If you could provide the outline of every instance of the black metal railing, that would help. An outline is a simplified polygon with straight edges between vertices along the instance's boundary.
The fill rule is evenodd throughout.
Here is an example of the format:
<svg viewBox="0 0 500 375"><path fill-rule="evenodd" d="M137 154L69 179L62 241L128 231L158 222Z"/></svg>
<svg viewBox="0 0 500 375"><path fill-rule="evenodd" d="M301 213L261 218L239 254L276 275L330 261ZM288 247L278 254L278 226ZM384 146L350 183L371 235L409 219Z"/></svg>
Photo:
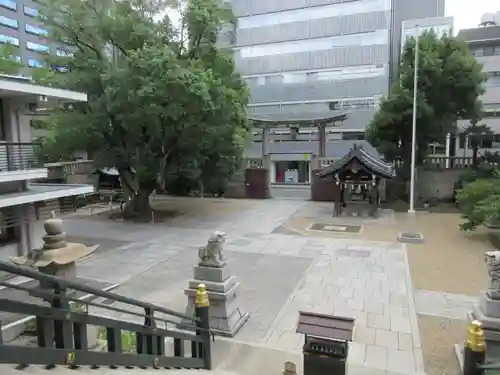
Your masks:
<svg viewBox="0 0 500 375"><path fill-rule="evenodd" d="M38 145L33 143L22 143L0 142L0 172L11 171L17 171L43 167L43 163L38 160Z"/></svg>
<svg viewBox="0 0 500 375"><path fill-rule="evenodd" d="M0 363L14 364L21 368L31 365L44 365L48 370L60 364L75 369L80 366L89 366L93 368L105 366L115 369L120 367L187 368L198 368L211 369L211 341L213 337L209 327L208 308L208 300L204 287L200 286L198 293L202 298L205 294L205 304L196 304L195 316L187 315L156 305L84 285L76 281L59 278L42 273L30 268L21 267L8 263L0 262L0 270L39 281L41 287L35 289L0 281L1 286L28 292L31 297L41 298L44 302L36 301L32 302L26 301L0 298L0 312L35 316L35 324L36 346L23 346L16 342L4 343L0 335ZM144 319L143 324L96 315L88 311L89 306L96 307ZM100 351L89 347L88 326L101 327L106 337L104 348ZM74 296L70 291L79 291L123 304L127 307L117 307L102 303L98 299L82 301ZM133 334L134 342L131 350L123 350L123 332ZM86 304L86 311L75 311L71 303ZM182 330L178 327L182 321ZM133 311L138 309L144 312Z"/></svg>

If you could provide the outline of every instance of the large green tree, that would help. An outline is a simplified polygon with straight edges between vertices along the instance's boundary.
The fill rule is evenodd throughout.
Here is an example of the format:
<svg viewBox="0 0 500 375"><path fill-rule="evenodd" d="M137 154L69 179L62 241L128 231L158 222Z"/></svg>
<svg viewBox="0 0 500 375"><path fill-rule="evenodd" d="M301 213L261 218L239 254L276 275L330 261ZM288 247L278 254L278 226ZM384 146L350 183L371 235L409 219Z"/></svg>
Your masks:
<svg viewBox="0 0 500 375"><path fill-rule="evenodd" d="M65 150L87 150L99 165L117 167L127 197L126 214L136 215L149 208L148 199L151 192L160 184L171 190L179 186L178 180L199 181L217 176L226 177L237 167L249 129L246 113L248 93L240 74L236 72L232 56L217 46L218 32L224 24L234 21L231 12L216 0L191 0L180 5L180 22L172 23L163 2L151 0L48 0L40 11L51 38L62 46L71 45L71 53L65 56L47 55L44 59L51 68L67 67L65 74L52 71L38 78L42 82L88 93L88 103L59 109L50 119L54 133L51 142ZM167 14L158 21L158 13Z"/></svg>
<svg viewBox="0 0 500 375"><path fill-rule="evenodd" d="M449 35L438 37L433 31L426 31L419 39L419 59L417 101L417 128L416 135L417 163L421 162L427 154L429 144L443 141L447 133L454 130L458 119L468 119L478 117L481 105L478 98L484 91L483 84L487 78L482 72L482 67L468 51L467 44ZM399 72L399 78L393 85L388 96L384 98L367 131L367 139L389 160L401 159L406 170L409 171L412 139L412 129L414 70L416 38L409 38L404 47Z"/></svg>

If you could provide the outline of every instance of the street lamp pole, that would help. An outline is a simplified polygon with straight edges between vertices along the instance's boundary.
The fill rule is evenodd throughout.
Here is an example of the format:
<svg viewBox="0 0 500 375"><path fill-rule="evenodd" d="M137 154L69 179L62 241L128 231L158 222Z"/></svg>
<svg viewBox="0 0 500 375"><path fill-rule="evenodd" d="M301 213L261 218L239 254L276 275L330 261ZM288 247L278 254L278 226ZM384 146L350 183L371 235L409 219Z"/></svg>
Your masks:
<svg viewBox="0 0 500 375"><path fill-rule="evenodd" d="M415 185L416 151L416 131L417 109L417 98L418 82L419 48L419 29L418 24L416 28L415 47L414 74L413 91L412 135L411 163L410 180L410 207L408 211L410 213L415 213Z"/></svg>

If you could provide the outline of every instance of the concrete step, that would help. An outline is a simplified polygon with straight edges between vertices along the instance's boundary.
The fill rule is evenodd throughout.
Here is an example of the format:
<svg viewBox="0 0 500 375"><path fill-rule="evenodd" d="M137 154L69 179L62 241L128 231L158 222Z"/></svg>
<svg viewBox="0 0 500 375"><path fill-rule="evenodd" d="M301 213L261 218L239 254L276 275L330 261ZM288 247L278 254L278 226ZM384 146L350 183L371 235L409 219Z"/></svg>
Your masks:
<svg viewBox="0 0 500 375"><path fill-rule="evenodd" d="M103 367L95 370L88 367L83 367L73 370L63 366L59 366L51 370L47 370L40 366L30 366L22 370L16 370L14 365L0 365L0 375L78 375L135 375L160 374L179 375L183 374L194 375L283 375L284 362L292 362L296 364L297 374L303 375L303 357L300 351L285 351L261 344L244 342L232 339L217 337L212 347L212 356L214 371L187 369L141 369L137 368L131 369L119 368L115 370ZM347 375L426 375L424 374L401 374L359 365L347 364Z"/></svg>
<svg viewBox="0 0 500 375"><path fill-rule="evenodd" d="M52 369L48 370L41 366L30 366L18 371L15 366L9 365L0 365L0 373L3 375L146 375L151 374L174 375L237 375L230 372L221 370L212 370L212 371L192 369L156 369L150 368L144 369L136 368L128 369L124 368L112 369L106 367L102 367L97 369L92 369L88 367L80 367L76 369L72 369L62 366L58 366Z"/></svg>

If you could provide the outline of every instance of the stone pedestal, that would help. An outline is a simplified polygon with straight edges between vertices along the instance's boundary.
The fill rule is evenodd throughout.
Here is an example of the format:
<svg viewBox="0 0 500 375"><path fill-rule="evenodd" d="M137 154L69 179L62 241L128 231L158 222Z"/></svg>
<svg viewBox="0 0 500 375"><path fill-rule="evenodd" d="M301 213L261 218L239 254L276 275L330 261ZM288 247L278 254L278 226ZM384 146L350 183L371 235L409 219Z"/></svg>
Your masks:
<svg viewBox="0 0 500 375"><path fill-rule="evenodd" d="M485 293L478 304L474 306L473 311L468 313L468 324L474 320L480 321L485 335L486 349L486 362L497 362L500 357L500 301L493 300Z"/></svg>
<svg viewBox="0 0 500 375"><path fill-rule="evenodd" d="M190 281L185 293L188 297L188 302L186 312L187 315L194 315L195 311L195 300L197 288L199 284L205 284L210 304L209 310L210 318L210 328L217 334L223 336L231 337L235 336L248 319L250 315L240 309L237 293L240 284L235 277L230 275L227 263L220 267L210 267L198 265L194 267L194 279Z"/></svg>
<svg viewBox="0 0 500 375"><path fill-rule="evenodd" d="M71 263L59 265L52 263L47 266L38 268L40 272L48 275L62 278L67 279L76 279L76 262L71 262ZM40 287L43 289L53 289L52 283L47 283L40 281Z"/></svg>

